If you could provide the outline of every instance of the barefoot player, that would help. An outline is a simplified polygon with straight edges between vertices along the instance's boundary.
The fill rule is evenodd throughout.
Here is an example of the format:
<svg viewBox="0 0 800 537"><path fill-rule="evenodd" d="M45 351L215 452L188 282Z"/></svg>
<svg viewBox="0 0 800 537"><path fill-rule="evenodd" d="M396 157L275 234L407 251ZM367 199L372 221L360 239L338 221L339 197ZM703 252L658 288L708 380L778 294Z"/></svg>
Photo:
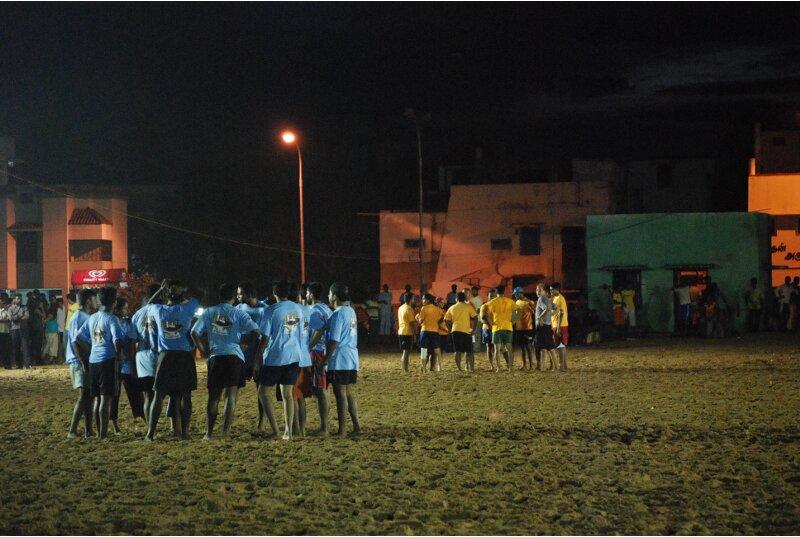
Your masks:
<svg viewBox="0 0 800 537"><path fill-rule="evenodd" d="M560 284L557 282L551 284L552 301L559 309L553 317L552 322L554 341L556 345L556 351L559 357L561 371L567 371L567 356L566 349L569 343L568 314L566 299L560 292Z"/></svg>
<svg viewBox="0 0 800 537"><path fill-rule="evenodd" d="M497 296L494 288L487 291L487 302L481 305L479 312L479 320L482 324L481 333L481 341L486 347L487 358L490 364L490 370L495 372L494 357L494 346L492 342L490 318L490 314L487 304Z"/></svg>
<svg viewBox="0 0 800 537"><path fill-rule="evenodd" d="M92 425L93 417L92 401L90 391L89 366L88 356L83 353L75 342L78 333L89 318L96 310L96 292L91 289L82 289L77 296L77 301L79 308L71 317L67 325L66 362L69 368L73 390L79 390L78 400L75 405L68 434L68 438L74 438L78 436L77 427L82 416L85 421L85 437L89 437L94 434Z"/></svg>
<svg viewBox="0 0 800 537"><path fill-rule="evenodd" d="M324 292L322 285L317 282L313 282L308 285L306 300L311 310L309 321L309 328L311 332L311 339L309 343L309 350L314 371L313 381L313 387L317 400L320 417L320 427L319 432L323 435L328 435L328 418L330 406L330 402L325 364L326 349L325 330L332 312L330 308L323 302Z"/></svg>
<svg viewBox="0 0 800 537"><path fill-rule="evenodd" d="M421 355L421 365L423 371L427 371L427 367L430 362L431 371L435 370L436 360L436 356L441 347L439 329L439 323L443 320L444 316L443 311L434 303L434 298L431 294L427 293L422 296L422 307L415 320L420 323L421 327L419 342L419 347Z"/></svg>
<svg viewBox="0 0 800 537"><path fill-rule="evenodd" d="M416 314L413 305L414 295L408 292L403 294L402 299L402 304L398 310L398 336L402 353L401 362L403 371L408 372L409 355L412 348L417 325L416 318Z"/></svg>
<svg viewBox="0 0 800 537"><path fill-rule="evenodd" d="M247 313L232 306L236 296L237 287L231 284L223 284L219 290L219 305L206 309L194 325L191 332L192 337L201 354L207 361L208 372L207 385L208 390L206 441L211 439L218 412L219 401L224 390L224 417L221 435L226 438L231 427L235 411L238 389L245 384L244 369L245 359L241 344L245 337L256 338L260 335L258 327Z"/></svg>
<svg viewBox="0 0 800 537"><path fill-rule="evenodd" d="M253 375L258 377L259 389L258 394L274 435L278 433L276 420L269 396L270 388L279 384L283 403L285 423L284 440L291 440L294 415L293 389L298 377L301 353L306 352L301 348L300 341L304 312L301 306L289 300L290 286L288 281L282 280L273 283L273 292L277 303L265 310L260 327L263 336L259 349L259 354L262 358L262 363L256 362Z"/></svg>
<svg viewBox="0 0 800 537"><path fill-rule="evenodd" d="M445 314L444 318L450 328L453 340L455 355L455 359L458 370L461 371L461 360L462 354L466 353L466 371L474 371L474 355L472 343L472 335L475 322L477 315L474 308L467 300L465 292L459 292L457 295L457 303L449 308Z"/></svg>
<svg viewBox="0 0 800 537"><path fill-rule="evenodd" d="M239 283L237 291L237 298L239 303L236 308L243 311L248 314L256 325L260 326L261 321L265 311L268 306L265 302L259 300L256 288L250 281L244 281ZM253 377L253 372L255 361L260 358L258 354L259 342L259 338L252 338L248 336L243 341L243 350L245 358L244 370L245 380L253 380L258 391L257 378ZM259 416L257 429L260 433L264 433L264 419L265 413L260 400L257 396L258 404L258 412Z"/></svg>
<svg viewBox="0 0 800 537"><path fill-rule="evenodd" d="M505 286L500 285L496 288L498 296L486 305L490 313L489 318L492 329L492 342L495 347L495 359L497 362L497 370L499 373L499 353L502 353L506 363L508 372L513 372L513 356L512 352L513 324L516 318L517 310L517 305L513 300L504 296Z"/></svg>
<svg viewBox="0 0 800 537"><path fill-rule="evenodd" d="M349 413L353 426L353 434L360 434L360 427L357 406L354 394L354 386L357 381L357 374L359 370L359 358L357 346L357 321L355 312L349 304L349 289L345 284L336 282L330 286L328 298L334 310L328 322L326 337L327 342L326 359L328 371L328 380L332 383L337 404L338 428L337 436L344 436L346 429L346 418Z"/></svg>

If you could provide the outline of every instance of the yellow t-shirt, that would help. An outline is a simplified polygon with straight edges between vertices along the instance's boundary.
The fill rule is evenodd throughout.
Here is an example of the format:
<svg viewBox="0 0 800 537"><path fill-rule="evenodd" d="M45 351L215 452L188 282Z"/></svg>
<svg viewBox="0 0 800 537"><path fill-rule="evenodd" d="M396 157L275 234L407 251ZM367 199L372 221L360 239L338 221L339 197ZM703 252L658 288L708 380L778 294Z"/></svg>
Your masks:
<svg viewBox="0 0 800 537"><path fill-rule="evenodd" d="M488 310L488 302L481 306L479 314L479 320L481 320L486 317L487 317L489 313ZM488 324L482 322L482 330L488 330L490 325L486 325Z"/></svg>
<svg viewBox="0 0 800 537"><path fill-rule="evenodd" d="M439 322L444 318L444 313L441 308L433 304L428 304L423 306L419 313L416 317L417 321L421 323L421 330L424 331L439 332Z"/></svg>
<svg viewBox="0 0 800 537"><path fill-rule="evenodd" d="M506 297L500 296L489 302L487 306L492 316L492 332L503 330L513 331L512 317L517 308L516 303L511 299Z"/></svg>
<svg viewBox="0 0 800 537"><path fill-rule="evenodd" d="M533 313L534 303L525 298L516 301L516 304L518 312L518 317L515 324L515 329L519 331L524 331L533 330Z"/></svg>
<svg viewBox="0 0 800 537"><path fill-rule="evenodd" d="M416 321L414 308L408 304L402 304L398 310L398 335L411 336L415 334L415 329L414 324Z"/></svg>
<svg viewBox="0 0 800 537"><path fill-rule="evenodd" d="M622 294L618 292L613 292L612 294L612 298L613 308L616 309L622 308L623 301L622 296Z"/></svg>
<svg viewBox="0 0 800 537"><path fill-rule="evenodd" d="M566 300L563 295L559 294L559 295L551 298L552 302L557 306L560 312L561 319L559 324L558 316L554 314L552 317L552 326L555 327L561 326L566 328L568 325L568 315L567 304Z"/></svg>
<svg viewBox="0 0 800 537"><path fill-rule="evenodd" d="M634 298L635 298L636 291L631 289L629 290L624 290L621 292L623 307L630 310L635 309L635 302Z"/></svg>
<svg viewBox="0 0 800 537"><path fill-rule="evenodd" d="M471 334L471 319L477 317L474 307L470 303L459 302L448 309L445 315L444 320L452 322L452 331Z"/></svg>

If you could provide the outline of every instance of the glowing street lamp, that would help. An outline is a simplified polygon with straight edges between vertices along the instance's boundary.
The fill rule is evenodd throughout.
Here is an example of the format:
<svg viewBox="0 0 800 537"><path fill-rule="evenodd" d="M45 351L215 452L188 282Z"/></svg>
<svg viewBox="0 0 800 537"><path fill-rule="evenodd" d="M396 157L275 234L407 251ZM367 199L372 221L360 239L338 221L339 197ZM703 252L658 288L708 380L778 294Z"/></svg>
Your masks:
<svg viewBox="0 0 800 537"><path fill-rule="evenodd" d="M280 136L285 144L294 144L296 148L298 157L299 194L300 224L300 245L301 267L301 283L306 283L305 260L304 235L304 221L303 198L303 186L302 157L301 150L296 136L293 132L287 131Z"/></svg>

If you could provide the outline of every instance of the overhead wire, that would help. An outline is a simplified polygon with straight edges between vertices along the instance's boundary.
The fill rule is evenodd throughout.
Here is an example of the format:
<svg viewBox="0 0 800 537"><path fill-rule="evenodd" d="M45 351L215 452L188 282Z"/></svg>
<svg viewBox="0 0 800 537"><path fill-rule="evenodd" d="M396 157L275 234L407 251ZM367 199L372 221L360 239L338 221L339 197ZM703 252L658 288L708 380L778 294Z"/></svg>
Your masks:
<svg viewBox="0 0 800 537"><path fill-rule="evenodd" d="M279 252L301 254L301 249L275 246L219 235L211 234L187 228L170 223L139 215L104 204L95 200L96 205L105 209L139 221L177 231L200 237L238 245ZM49 186L27 178L1 170L0 172L8 177L22 181L36 187L63 197L73 199L79 199L75 195L57 190ZM311 251L305 251L305 255L311 256L344 259L374 261L380 258L357 255L327 253Z"/></svg>

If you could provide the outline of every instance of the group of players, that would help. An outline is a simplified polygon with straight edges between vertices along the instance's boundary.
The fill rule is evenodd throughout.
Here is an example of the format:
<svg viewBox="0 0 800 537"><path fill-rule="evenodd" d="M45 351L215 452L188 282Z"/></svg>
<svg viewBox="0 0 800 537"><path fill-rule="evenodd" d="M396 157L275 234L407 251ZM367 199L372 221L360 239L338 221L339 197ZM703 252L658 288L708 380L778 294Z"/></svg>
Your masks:
<svg viewBox="0 0 800 537"><path fill-rule="evenodd" d="M474 371L474 344L479 336L485 347L491 371L500 372L502 354L507 371L514 371L513 341L522 350L522 369L534 370L533 357L535 356L537 370L543 370L543 352L549 357L551 370L567 370L566 349L569 341L567 304L558 282L550 285L540 284L536 286L537 301L528 300L521 287L514 288L511 299L505 296L505 287L501 285L487 292L487 302L483 303L476 286L456 293L457 286L453 284L452 289L456 302L445 309L445 303L428 294L422 296L420 309L415 308L415 296L407 291L402 297L402 304L398 310L398 333L404 371L408 371L409 355L418 333L417 345L420 350L422 371L441 371L441 360L448 337L452 341L457 369L461 370L462 357L466 355L466 371ZM479 322L481 327L480 336L478 332Z"/></svg>
<svg viewBox="0 0 800 537"><path fill-rule="evenodd" d="M84 289L78 295L79 310L68 320L66 361L74 389L80 392L67 436L77 438L79 422L84 419L86 437L94 435L93 422L97 422L97 437L106 438L110 421L117 432L116 411L121 382L125 388L134 416L143 418L147 424L146 440L154 441L164 399L169 398L168 412L175 436L188 439L192 406L191 392L197 388L196 351L207 360L208 380L207 424L204 439L210 441L218 413L219 400L224 396L222 435L228 435L234 416L238 391L252 378L257 387L259 410L258 432L265 432L265 420L270 425L272 437L280 434L269 394L273 386L283 405L285 421L283 440L291 440L294 435L305 436L306 411L305 398L316 396L321 424L319 434L328 435L329 386L334 387L340 435L344 435L347 415L351 418L354 434L361 432L353 387L359 368L356 315L350 303L348 286L335 282L325 295L322 285L316 282L301 287L282 280L272 284L273 303L269 305L259 300L254 286L246 281L236 286L224 283L219 289L219 305L203 310L198 299L179 280L166 280L149 288L145 304L129 319L127 300L110 287L97 290Z"/></svg>

